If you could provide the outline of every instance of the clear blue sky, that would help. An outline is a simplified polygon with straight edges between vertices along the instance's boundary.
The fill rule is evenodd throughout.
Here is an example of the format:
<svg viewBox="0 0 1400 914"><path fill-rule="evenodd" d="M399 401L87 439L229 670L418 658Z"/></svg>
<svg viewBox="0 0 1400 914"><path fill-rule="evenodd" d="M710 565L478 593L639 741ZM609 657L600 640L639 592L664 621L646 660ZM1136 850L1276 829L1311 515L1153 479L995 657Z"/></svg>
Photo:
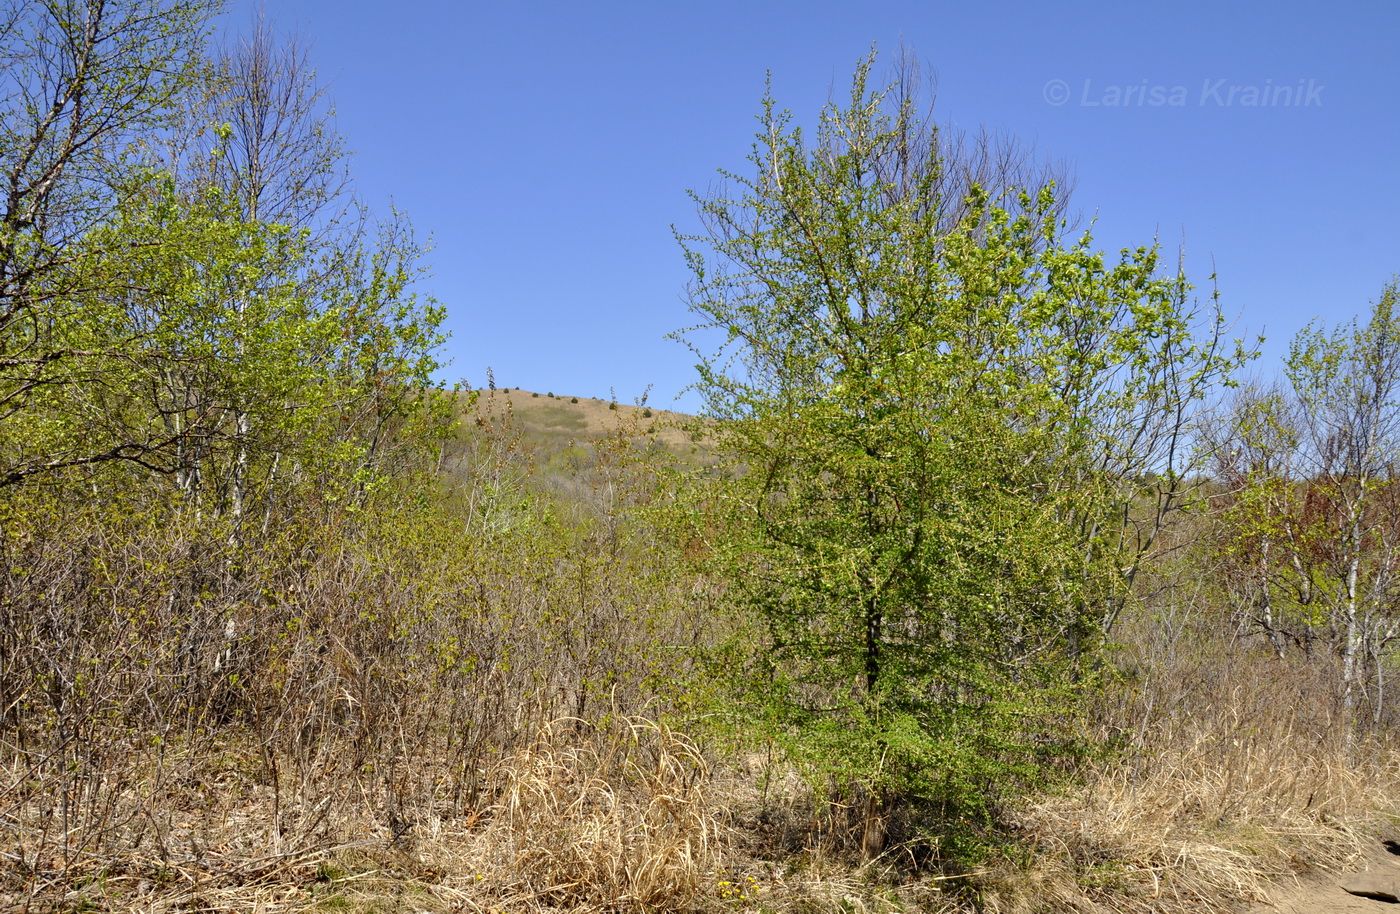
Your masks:
<svg viewBox="0 0 1400 914"><path fill-rule="evenodd" d="M1400 266L1400 3L1096 3L1030 4L761 2L517 4L418 0L263 0L273 24L308 39L317 68L334 96L361 195L376 206L399 205L434 242L432 290L450 309L452 376L480 383L489 364L501 385L630 399L654 383L653 402L666 405L692 377L688 352L662 337L689 320L682 297L686 274L669 228L694 226L686 187L706 187L718 166L742 166L767 69L781 103L807 119L874 42L890 57L903 41L937 72L941 118L969 128L982 124L1014 133L1071 166L1077 177L1076 206L1097 218L1097 238L1109 250L1159 237L1171 248L1183 242L1194 277L1218 270L1225 305L1245 331L1269 336L1260 372L1270 374L1293 332L1313 317L1344 318L1361 311ZM1250 94L1301 85L1293 97L1249 108ZM259 0L233 0L230 24L246 23Z"/></svg>

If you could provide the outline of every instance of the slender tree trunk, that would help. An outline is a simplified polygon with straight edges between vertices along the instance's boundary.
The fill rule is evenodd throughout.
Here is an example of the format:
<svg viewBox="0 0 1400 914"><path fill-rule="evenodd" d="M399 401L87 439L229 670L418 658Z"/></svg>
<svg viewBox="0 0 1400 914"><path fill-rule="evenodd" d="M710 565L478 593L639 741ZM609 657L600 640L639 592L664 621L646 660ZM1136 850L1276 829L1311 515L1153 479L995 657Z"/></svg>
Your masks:
<svg viewBox="0 0 1400 914"><path fill-rule="evenodd" d="M1262 622L1276 654L1281 660L1284 656L1284 642L1275 625L1269 579L1268 565L1271 541L1266 537L1262 544L1259 566Z"/></svg>
<svg viewBox="0 0 1400 914"><path fill-rule="evenodd" d="M1349 564L1345 584L1346 588L1342 640L1342 669L1343 705L1349 716L1353 710L1355 702L1354 693L1355 670L1358 645L1357 602L1357 586L1359 571L1359 554L1354 550Z"/></svg>
<svg viewBox="0 0 1400 914"><path fill-rule="evenodd" d="M271 524L273 511L272 498L266 498L261 528L261 534L264 539L267 537ZM267 488L271 489L273 483L276 479L280 464L280 452L276 452L273 457L272 463L268 473Z"/></svg>
<svg viewBox="0 0 1400 914"><path fill-rule="evenodd" d="M880 611L878 595L872 593L866 600L865 619L864 670L868 697L873 698L879 681L881 664L880 645L882 634L882 615Z"/></svg>
<svg viewBox="0 0 1400 914"><path fill-rule="evenodd" d="M1382 657L1382 646L1378 639L1373 646L1373 661L1376 673L1376 689L1373 713L1373 722L1376 726L1380 725L1382 717L1384 697L1384 671Z"/></svg>
<svg viewBox="0 0 1400 914"><path fill-rule="evenodd" d="M242 525L246 514L248 455L247 439L251 431L251 423L247 411L240 408L235 413L235 432L237 447L233 468L231 486L230 518L232 522L229 537L229 546L236 548L241 544Z"/></svg>

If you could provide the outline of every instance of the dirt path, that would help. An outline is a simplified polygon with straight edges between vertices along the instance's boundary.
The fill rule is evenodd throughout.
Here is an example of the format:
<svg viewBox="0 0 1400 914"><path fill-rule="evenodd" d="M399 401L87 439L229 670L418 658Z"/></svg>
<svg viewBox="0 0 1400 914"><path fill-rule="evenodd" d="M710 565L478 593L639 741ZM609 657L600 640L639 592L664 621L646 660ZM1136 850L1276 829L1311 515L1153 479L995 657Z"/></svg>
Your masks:
<svg viewBox="0 0 1400 914"><path fill-rule="evenodd" d="M1275 904L1252 907L1249 914L1375 914L1400 913L1400 901L1384 900L1388 898L1400 899L1400 848L1383 846L1379 842L1366 861L1366 870L1357 873L1304 880L1293 888L1281 888L1275 892Z"/></svg>

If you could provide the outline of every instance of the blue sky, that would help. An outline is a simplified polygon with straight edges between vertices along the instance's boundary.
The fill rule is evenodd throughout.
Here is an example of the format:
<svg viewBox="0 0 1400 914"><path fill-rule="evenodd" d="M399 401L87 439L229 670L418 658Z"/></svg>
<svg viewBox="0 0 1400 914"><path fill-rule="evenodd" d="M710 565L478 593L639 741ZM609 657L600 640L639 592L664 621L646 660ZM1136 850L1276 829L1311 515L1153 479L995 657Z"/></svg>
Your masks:
<svg viewBox="0 0 1400 914"><path fill-rule="evenodd" d="M358 192L374 206L398 205L433 242L431 291L449 307L451 376L480 384L489 365L501 385L631 400L653 383L652 402L667 406L693 376L688 353L663 335L689 321L682 294L687 275L670 231L694 226L687 187L706 188L718 167L742 167L768 69L780 103L809 119L873 43L890 59L902 41L935 71L942 120L1010 132L1070 166L1077 178L1075 206L1097 219L1096 237L1110 251L1159 237L1171 248L1185 244L1188 272L1202 280L1213 268L1238 332L1269 337L1258 373L1270 374L1294 332L1312 318L1339 319L1361 312L1400 266L1400 148L1400 4L1093 3L1019 4L763 2L492 4L438 0L264 0L272 24L306 38L351 148ZM233 28L247 22L258 0L234 0L228 15Z"/></svg>

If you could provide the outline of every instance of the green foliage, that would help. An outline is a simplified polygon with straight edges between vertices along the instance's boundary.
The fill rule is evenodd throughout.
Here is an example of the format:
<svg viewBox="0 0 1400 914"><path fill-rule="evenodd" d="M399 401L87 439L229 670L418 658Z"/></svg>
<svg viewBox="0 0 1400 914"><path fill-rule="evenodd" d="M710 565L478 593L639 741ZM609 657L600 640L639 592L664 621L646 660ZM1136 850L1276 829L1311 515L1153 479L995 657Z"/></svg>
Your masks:
<svg viewBox="0 0 1400 914"><path fill-rule="evenodd" d="M115 297L137 298L145 291L122 275L119 262L129 253L141 260L144 253L110 230L89 231L96 224L110 221L131 184L142 142L170 125L173 115L199 81L204 40L217 5L200 0L117 0L98 4L14 4L1 15L0 174L10 191L0 209L0 461L0 489L73 466L118 460L139 461L166 437L111 440L101 424L91 430L68 425L77 399L125 399L124 347L134 343ZM226 260L217 266L245 276L250 263L236 266ZM107 408L96 402L85 409L89 413Z"/></svg>
<svg viewBox="0 0 1400 914"><path fill-rule="evenodd" d="M0 36L11 79L41 85L54 84L54 110L6 109L0 163L26 191L10 198L0 242L0 490L37 480L59 485L173 488L188 506L244 519L255 500L271 506L281 489L316 488L327 498L360 499L392 462L421 461L443 438L454 414L434 382L444 309L414 295L423 252L397 213L376 232L343 234L308 219L334 185L340 150L293 60L279 77L253 65L208 82L203 46L210 6L181 0L123 0L83 6L81 15L52 6L24 7ZM236 85L238 77L257 82L284 80L291 102L277 113L276 160L253 165L234 153L232 125L186 121L216 115L265 85ZM215 137L207 162L152 169L137 158L171 124L179 131ZM256 217L255 199L269 173L288 177L275 196L297 226ZM49 134L60 127L83 142L62 144Z"/></svg>
<svg viewBox="0 0 1400 914"><path fill-rule="evenodd" d="M1240 615L1267 635L1280 656L1289 640L1306 645L1324 637L1341 660L1340 690L1347 709L1354 705L1360 667L1370 660L1379 683L1384 677L1381 649L1395 626L1393 574L1396 536L1400 530L1394 456L1400 445L1400 317L1395 312L1400 286L1392 280L1374 303L1368 320L1346 322L1330 330L1314 324L1297 334L1285 364L1286 388L1249 392L1238 400L1215 444L1218 471L1229 488L1216 515L1221 524L1218 548L1231 574L1223 580L1237 597Z"/></svg>
<svg viewBox="0 0 1400 914"><path fill-rule="evenodd" d="M727 340L716 353L698 350L699 388L733 468L723 500L730 516L714 552L740 632L723 658L746 726L785 748L818 784L931 806L951 832L991 818L997 802L1076 749L1076 698L1092 683L1095 651L1152 539L1126 537L1122 518L1147 502L1149 531L1178 492L1183 418L1246 354L1219 354L1219 313L1211 314L1201 339L1184 277L1160 274L1156 247L1126 251L1114 262L1092 248L1090 235L1066 239L1054 189L972 188L966 200L942 199L944 162L935 155L911 170L908 150L919 140L913 108L868 87L869 60L858 69L848 103L824 109L814 143L766 98L749 176L726 174L732 192L697 200L707 233L682 239L693 274L692 305L702 326Z"/></svg>

